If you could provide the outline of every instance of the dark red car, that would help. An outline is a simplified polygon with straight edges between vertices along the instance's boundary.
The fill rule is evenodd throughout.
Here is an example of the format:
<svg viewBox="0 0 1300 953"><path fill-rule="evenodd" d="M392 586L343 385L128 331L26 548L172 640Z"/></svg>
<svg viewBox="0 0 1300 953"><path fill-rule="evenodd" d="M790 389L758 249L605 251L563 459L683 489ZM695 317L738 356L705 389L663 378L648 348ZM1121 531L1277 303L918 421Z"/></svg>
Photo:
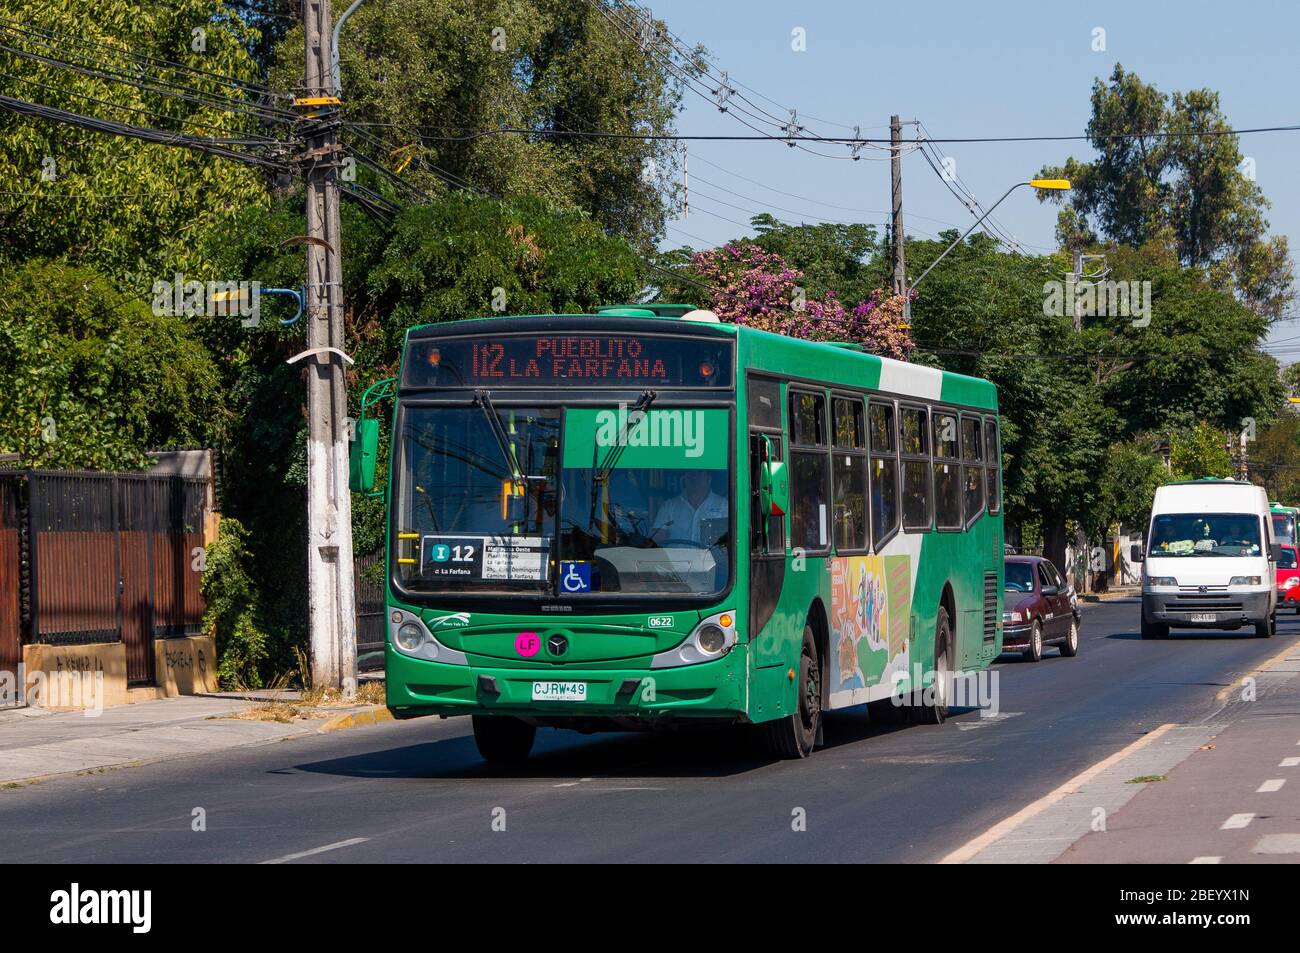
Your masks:
<svg viewBox="0 0 1300 953"><path fill-rule="evenodd" d="M1004 566L1003 651L1008 652L1020 651L1026 661L1041 661L1044 645L1058 645L1061 656L1072 657L1078 653L1080 617L1077 596L1049 559L1033 556L1006 556Z"/></svg>
<svg viewBox="0 0 1300 953"><path fill-rule="evenodd" d="M1278 608L1289 607L1300 614L1300 552L1294 544L1282 544L1280 557L1276 564L1276 583L1278 591Z"/></svg>

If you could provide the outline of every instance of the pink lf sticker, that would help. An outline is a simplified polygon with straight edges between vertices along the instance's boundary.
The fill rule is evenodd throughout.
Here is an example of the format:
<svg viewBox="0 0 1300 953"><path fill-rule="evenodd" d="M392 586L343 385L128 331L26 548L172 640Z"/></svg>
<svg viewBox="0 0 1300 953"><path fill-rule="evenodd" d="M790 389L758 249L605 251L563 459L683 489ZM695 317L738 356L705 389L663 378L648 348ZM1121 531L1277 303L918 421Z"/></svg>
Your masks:
<svg viewBox="0 0 1300 953"><path fill-rule="evenodd" d="M535 632L521 632L517 637L515 643L516 651L522 657L531 657L537 654L540 648L540 640Z"/></svg>

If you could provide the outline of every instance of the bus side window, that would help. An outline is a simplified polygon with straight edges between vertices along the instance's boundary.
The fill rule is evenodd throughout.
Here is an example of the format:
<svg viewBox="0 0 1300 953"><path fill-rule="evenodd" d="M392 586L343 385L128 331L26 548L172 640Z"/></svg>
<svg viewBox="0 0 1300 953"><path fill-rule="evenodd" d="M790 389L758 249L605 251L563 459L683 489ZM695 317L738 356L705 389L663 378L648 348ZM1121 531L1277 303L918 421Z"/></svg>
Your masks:
<svg viewBox="0 0 1300 953"><path fill-rule="evenodd" d="M868 425L870 449L869 473L870 477L872 544L876 551L897 532L899 524L898 489L898 464L894 404L872 400L868 405Z"/></svg>
<svg viewBox="0 0 1300 953"><path fill-rule="evenodd" d="M781 435L777 434L750 433L750 458L749 462L750 484L751 539L750 552L755 555L783 555L785 551L784 530L784 517L779 515L762 514L759 504L760 465L763 461L764 435L770 443L775 461L783 460ZM767 524L766 540L763 531L764 520Z"/></svg>
<svg viewBox="0 0 1300 953"><path fill-rule="evenodd" d="M836 553L865 552L868 548L866 444L862 399L857 397L832 397L834 450L832 456L833 525Z"/></svg>
<svg viewBox="0 0 1300 953"><path fill-rule="evenodd" d="M825 552L830 546L829 530L828 485L829 481L828 464L829 446L826 417L826 400L824 394L791 390L789 396L789 414L791 437L790 459L791 539L793 545L807 552Z"/></svg>
<svg viewBox="0 0 1300 953"><path fill-rule="evenodd" d="M987 417L984 422L987 474L988 496L988 507L990 514L1000 513L1001 505L1000 464L1001 458L999 450L997 418Z"/></svg>
<svg viewBox="0 0 1300 953"><path fill-rule="evenodd" d="M983 515L985 504L985 487L982 421L980 417L964 414L961 418L962 469L966 525L971 525Z"/></svg>
<svg viewBox="0 0 1300 953"><path fill-rule="evenodd" d="M931 471L929 429L926 408L900 407L900 449L902 460L903 526L905 531L930 531L932 522L931 487Z"/></svg>
<svg viewBox="0 0 1300 953"><path fill-rule="evenodd" d="M959 429L957 414L936 410L932 415L932 431L934 451L934 478L937 528L959 531L962 527L962 497L958 459Z"/></svg>

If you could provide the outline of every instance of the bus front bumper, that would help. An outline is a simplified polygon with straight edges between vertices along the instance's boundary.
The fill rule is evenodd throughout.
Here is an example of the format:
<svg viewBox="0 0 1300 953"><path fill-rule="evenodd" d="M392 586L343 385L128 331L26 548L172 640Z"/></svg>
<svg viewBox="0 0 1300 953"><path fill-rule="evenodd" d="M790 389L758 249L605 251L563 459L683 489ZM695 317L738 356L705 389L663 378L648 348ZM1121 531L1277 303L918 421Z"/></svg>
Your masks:
<svg viewBox="0 0 1300 953"><path fill-rule="evenodd" d="M598 718L634 719L655 722L681 718L741 719L746 711L747 645L739 644L719 660L670 668L650 669L648 659L627 660L621 667L501 666L498 661L475 656L467 666L410 658L386 647L387 706L395 718L461 714L505 714L539 719ZM580 683L586 687L584 700L534 700L534 682Z"/></svg>

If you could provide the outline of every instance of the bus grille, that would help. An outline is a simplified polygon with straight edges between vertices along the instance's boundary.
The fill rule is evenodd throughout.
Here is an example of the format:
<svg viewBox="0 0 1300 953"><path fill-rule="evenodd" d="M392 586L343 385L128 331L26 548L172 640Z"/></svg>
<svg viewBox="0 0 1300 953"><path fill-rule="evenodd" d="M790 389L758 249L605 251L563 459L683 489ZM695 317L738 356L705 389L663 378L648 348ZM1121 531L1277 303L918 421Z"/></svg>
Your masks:
<svg viewBox="0 0 1300 953"><path fill-rule="evenodd" d="M997 572L985 572L984 577L984 612L983 643L988 644L995 642L998 621L997 614Z"/></svg>

